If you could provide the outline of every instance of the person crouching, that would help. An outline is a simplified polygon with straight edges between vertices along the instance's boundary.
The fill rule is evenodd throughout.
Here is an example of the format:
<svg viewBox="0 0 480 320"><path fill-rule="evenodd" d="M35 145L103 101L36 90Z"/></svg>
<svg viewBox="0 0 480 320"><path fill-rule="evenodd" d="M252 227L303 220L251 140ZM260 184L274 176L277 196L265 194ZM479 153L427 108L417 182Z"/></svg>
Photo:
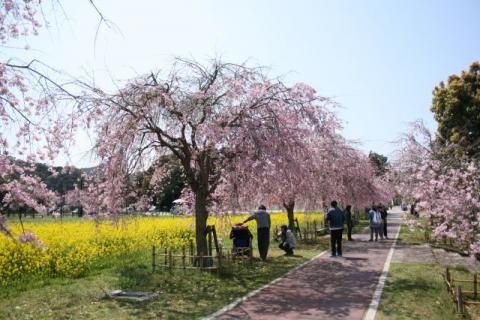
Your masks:
<svg viewBox="0 0 480 320"><path fill-rule="evenodd" d="M296 240L295 236L292 231L288 229L287 225L282 225L281 228L281 241L279 245L279 248L285 251L287 256L293 256L295 247L296 247Z"/></svg>

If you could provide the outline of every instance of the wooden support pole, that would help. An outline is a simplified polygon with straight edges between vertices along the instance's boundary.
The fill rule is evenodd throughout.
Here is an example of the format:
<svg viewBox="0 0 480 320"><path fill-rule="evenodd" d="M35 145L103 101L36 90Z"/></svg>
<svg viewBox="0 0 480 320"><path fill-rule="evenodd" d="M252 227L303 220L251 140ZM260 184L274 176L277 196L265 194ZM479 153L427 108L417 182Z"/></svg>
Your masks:
<svg viewBox="0 0 480 320"><path fill-rule="evenodd" d="M317 229L316 220L315 222L314 220L313 225L314 231L313 229L314 235L314 239L316 243L317 239Z"/></svg>
<svg viewBox="0 0 480 320"><path fill-rule="evenodd" d="M456 294L457 302L457 311L462 314L464 313L464 307L462 293L461 286L459 286L458 285Z"/></svg>
<svg viewBox="0 0 480 320"><path fill-rule="evenodd" d="M220 252L221 249L219 244L217 235L215 226L212 226L212 231L214 243L217 255L221 253Z"/></svg>
<svg viewBox="0 0 480 320"><path fill-rule="evenodd" d="M184 272L186 269L186 259L185 250L185 246L182 246L182 265Z"/></svg>
<svg viewBox="0 0 480 320"><path fill-rule="evenodd" d="M212 229L210 226L208 229L207 227L208 234L207 232L208 246L208 255L211 256L212 256L213 251L212 248L213 243L212 242Z"/></svg>
<svg viewBox="0 0 480 320"><path fill-rule="evenodd" d="M446 269L446 280L447 280L450 285L451 283L451 277L450 272L448 266Z"/></svg>
<svg viewBox="0 0 480 320"><path fill-rule="evenodd" d="M164 251L165 251L164 260L164 265L166 268L168 261L168 255L167 248L165 248Z"/></svg>
<svg viewBox="0 0 480 320"><path fill-rule="evenodd" d="M172 249L169 249L168 259L169 261L169 269L171 273L173 266L173 264Z"/></svg>
<svg viewBox="0 0 480 320"><path fill-rule="evenodd" d="M474 291L474 298L476 299L478 294L478 290L477 288L478 284L477 279L477 273L475 273L473 277Z"/></svg>
<svg viewBox="0 0 480 320"><path fill-rule="evenodd" d="M295 229L296 229L294 233L298 233L298 236L300 240L301 238L302 237L300 228L299 223L297 218L295 218L294 221L295 225Z"/></svg>
<svg viewBox="0 0 480 320"><path fill-rule="evenodd" d="M221 273L220 272L222 268L222 256L221 254L217 254L218 263L217 268L217 273Z"/></svg>
<svg viewBox="0 0 480 320"><path fill-rule="evenodd" d="M152 272L155 272L156 266L156 249L154 245L152 247Z"/></svg>
<svg viewBox="0 0 480 320"><path fill-rule="evenodd" d="M193 246L193 241L191 238L189 243L190 247L189 249L190 249L189 253L191 258L191 265L194 266L195 264L195 260Z"/></svg>

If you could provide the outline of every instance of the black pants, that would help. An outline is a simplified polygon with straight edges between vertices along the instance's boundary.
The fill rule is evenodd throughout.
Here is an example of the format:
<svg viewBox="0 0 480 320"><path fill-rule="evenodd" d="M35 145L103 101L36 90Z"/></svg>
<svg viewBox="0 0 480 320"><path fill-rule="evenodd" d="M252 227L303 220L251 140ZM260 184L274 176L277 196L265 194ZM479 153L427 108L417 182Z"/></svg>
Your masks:
<svg viewBox="0 0 480 320"><path fill-rule="evenodd" d="M385 218L383 221L383 230L382 230L385 237L387 237L387 221Z"/></svg>
<svg viewBox="0 0 480 320"><path fill-rule="evenodd" d="M279 248L283 250L289 255L293 255L294 251L293 253L293 248L291 248L289 244L285 242L279 244Z"/></svg>
<svg viewBox="0 0 480 320"><path fill-rule="evenodd" d="M261 259L265 261L267 257L270 239L270 235L269 228L258 228L257 230L258 244L258 248L260 256Z"/></svg>
<svg viewBox="0 0 480 320"><path fill-rule="evenodd" d="M348 240L352 240L352 235L353 223L349 223L351 224L347 224L347 236Z"/></svg>
<svg viewBox="0 0 480 320"><path fill-rule="evenodd" d="M340 230L331 230L331 244L332 256L341 255L342 255L342 237L343 229L338 229Z"/></svg>

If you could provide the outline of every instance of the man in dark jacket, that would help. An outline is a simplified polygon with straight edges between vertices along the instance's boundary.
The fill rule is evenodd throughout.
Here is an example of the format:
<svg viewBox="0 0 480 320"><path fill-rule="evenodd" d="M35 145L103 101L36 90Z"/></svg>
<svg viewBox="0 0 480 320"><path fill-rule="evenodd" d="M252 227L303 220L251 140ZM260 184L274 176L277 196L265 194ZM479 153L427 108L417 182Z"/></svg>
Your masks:
<svg viewBox="0 0 480 320"><path fill-rule="evenodd" d="M339 208L336 201L331 201L331 207L327 214L326 221L328 222L331 236L331 250L332 252L331 257L339 256L340 258L342 255L342 236L344 227L345 219L345 215L343 211Z"/></svg>
<svg viewBox="0 0 480 320"><path fill-rule="evenodd" d="M351 209L351 205L347 205L345 209L345 216L347 227L347 238L349 241L353 241L352 236L353 222Z"/></svg>
<svg viewBox="0 0 480 320"><path fill-rule="evenodd" d="M388 239L387 232L387 220L388 212L386 207L385 206L381 206L380 212L381 214L383 230L381 230L381 231L386 239Z"/></svg>

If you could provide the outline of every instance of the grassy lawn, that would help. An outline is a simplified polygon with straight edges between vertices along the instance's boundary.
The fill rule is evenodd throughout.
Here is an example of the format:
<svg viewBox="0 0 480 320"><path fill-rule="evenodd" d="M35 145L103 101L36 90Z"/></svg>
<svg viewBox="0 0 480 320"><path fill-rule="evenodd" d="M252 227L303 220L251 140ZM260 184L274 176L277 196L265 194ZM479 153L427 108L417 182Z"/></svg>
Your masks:
<svg viewBox="0 0 480 320"><path fill-rule="evenodd" d="M51 279L33 279L20 282L8 288L0 289L0 319L70 319L75 318L94 319L193 319L207 315L236 299L282 275L292 268L310 259L328 247L329 238L322 238L315 244L301 244L293 257L285 257L274 241L271 245L268 263L263 263L256 260L251 267L236 265L231 266L222 274L190 271L185 273L180 270L172 272L162 270L152 273L151 267L150 252L144 252L110 261L110 267L99 270L84 278L74 279L59 278ZM158 298L148 303L139 303L121 302L103 299L105 293L117 289L153 292L158 293Z"/></svg>
<svg viewBox="0 0 480 320"><path fill-rule="evenodd" d="M451 296L447 291L442 275L445 271L445 267L437 264L403 263L391 263L389 272L378 310L377 319L446 319L444 320L466 319L456 313L455 305ZM427 243L425 236L423 231L403 225L402 225L398 241L401 245L418 245ZM460 265L450 270L452 277L456 279L472 279L472 275L466 267ZM479 319L480 311L472 308L469 312L473 319ZM463 290L473 290L471 284L463 283L462 286Z"/></svg>
<svg viewBox="0 0 480 320"><path fill-rule="evenodd" d="M365 228L369 226L369 221L367 220L360 220L358 224L357 224L353 227L352 231L353 235L354 233L358 233L362 232ZM346 229L344 229L344 239L348 238L347 237L346 233Z"/></svg>
<svg viewBox="0 0 480 320"><path fill-rule="evenodd" d="M418 245L427 243L424 233L422 230L415 228L410 228L406 225L402 225L401 228L398 240L396 241L400 244L409 245Z"/></svg>
<svg viewBox="0 0 480 320"><path fill-rule="evenodd" d="M390 266L389 275L387 279L378 310L377 319L446 319L444 320L464 319L456 314L454 304L451 297L447 291L441 275L445 270L441 267L436 265L420 264L411 264L395 263ZM467 271L460 269L454 272L466 279Z"/></svg>
<svg viewBox="0 0 480 320"><path fill-rule="evenodd" d="M408 220L416 220L422 227L411 227L405 224L402 225L401 228L398 240L397 240L399 244L412 245L416 245L428 243L425 232L426 226L428 222L424 219L413 218L410 214L405 217Z"/></svg>

